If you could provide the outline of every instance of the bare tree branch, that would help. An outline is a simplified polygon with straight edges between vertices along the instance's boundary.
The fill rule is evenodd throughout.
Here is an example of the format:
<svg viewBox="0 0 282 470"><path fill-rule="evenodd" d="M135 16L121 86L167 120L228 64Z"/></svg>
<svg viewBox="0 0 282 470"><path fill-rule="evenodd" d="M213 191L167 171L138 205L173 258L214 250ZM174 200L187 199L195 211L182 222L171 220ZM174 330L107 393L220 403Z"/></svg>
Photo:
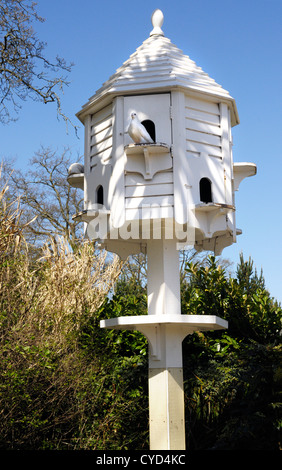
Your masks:
<svg viewBox="0 0 282 470"><path fill-rule="evenodd" d="M71 122L69 118L62 111L60 96L64 86L68 86L67 76L74 64L67 64L65 60L58 56L52 63L43 55L46 44L38 39L32 25L37 21L44 22L43 18L39 17L35 9L36 3L26 0L0 0L0 122L6 123L14 119L14 115L20 111L20 103L28 98L45 103L55 102L57 106L57 115L63 118L66 123Z"/></svg>
<svg viewBox="0 0 282 470"><path fill-rule="evenodd" d="M12 171L11 167L8 162L3 162L3 170L5 174L5 179L10 173L9 184L9 191L14 195L18 195L21 199L21 207L23 211L23 218L28 220L36 216L36 220L28 226L26 235L32 243L46 240L46 236L55 235L61 235L65 236L71 245L74 246L81 230L81 224L72 220L72 215L82 210L83 202L83 191L73 188L67 183L68 169L70 165L74 160L69 149L65 149L60 155L49 148L43 148L34 155L30 162L30 166L27 172L23 172L19 170ZM74 159L79 162L79 157Z"/></svg>

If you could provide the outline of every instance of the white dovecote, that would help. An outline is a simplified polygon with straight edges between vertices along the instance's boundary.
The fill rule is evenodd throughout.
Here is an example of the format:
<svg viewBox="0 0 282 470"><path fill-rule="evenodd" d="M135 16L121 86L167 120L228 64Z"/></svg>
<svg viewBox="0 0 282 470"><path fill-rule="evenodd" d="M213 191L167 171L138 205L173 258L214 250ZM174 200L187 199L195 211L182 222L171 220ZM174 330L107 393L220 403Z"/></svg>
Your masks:
<svg viewBox="0 0 282 470"><path fill-rule="evenodd" d="M90 239L99 240L102 246L125 259L129 254L143 252L147 254L148 275L147 280L148 314L101 320L100 327L105 328L139 330L147 337L149 345L149 414L151 450L185 450L183 373L182 368L182 340L194 331L219 330L229 327L227 321L216 316L182 314L180 299L179 249L192 244L196 250L211 250L218 254L227 246L236 241L235 193L244 177L255 175L256 167L253 163L233 163L231 127L239 123L235 100L165 36L162 29L163 15L159 9L152 14L153 28L149 37L83 107L77 115L85 127L85 153L83 173L77 165L70 167L69 183L85 190L85 210L76 216L87 223L86 234ZM140 122L132 134L129 126L136 114ZM151 137L140 141L135 136L144 135L142 124Z"/></svg>
<svg viewBox="0 0 282 470"><path fill-rule="evenodd" d="M107 249L123 256L144 250L147 238L153 236L145 227L149 220L181 228L181 233L186 230L186 236L179 240L179 249L192 244L198 250L211 250L218 254L227 246L236 241L236 235L241 232L236 228L235 211L235 192L243 178L256 174L256 166L251 163L233 163L231 128L240 122L235 101L225 89L218 84L165 36L162 29L163 15L159 9L152 14L153 28L149 37L85 104L77 115L85 127L84 173L80 177L80 187L84 187L85 205L83 213L76 216L88 223L86 231L88 237L98 239ZM152 136L153 143L139 144L134 143L127 131L133 111ZM79 176L69 177L70 184L78 184Z"/></svg>

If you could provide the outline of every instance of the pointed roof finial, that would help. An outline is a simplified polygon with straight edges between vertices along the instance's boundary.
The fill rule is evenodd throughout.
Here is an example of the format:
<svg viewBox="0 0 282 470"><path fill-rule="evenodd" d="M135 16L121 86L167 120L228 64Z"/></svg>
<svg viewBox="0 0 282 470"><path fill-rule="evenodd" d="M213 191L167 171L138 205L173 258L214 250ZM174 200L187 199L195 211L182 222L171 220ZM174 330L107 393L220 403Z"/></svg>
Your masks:
<svg viewBox="0 0 282 470"><path fill-rule="evenodd" d="M164 20L164 16L161 10L160 9L156 9L152 14L151 19L153 27L153 29L150 34L150 36L157 35L165 36L161 28L162 25Z"/></svg>

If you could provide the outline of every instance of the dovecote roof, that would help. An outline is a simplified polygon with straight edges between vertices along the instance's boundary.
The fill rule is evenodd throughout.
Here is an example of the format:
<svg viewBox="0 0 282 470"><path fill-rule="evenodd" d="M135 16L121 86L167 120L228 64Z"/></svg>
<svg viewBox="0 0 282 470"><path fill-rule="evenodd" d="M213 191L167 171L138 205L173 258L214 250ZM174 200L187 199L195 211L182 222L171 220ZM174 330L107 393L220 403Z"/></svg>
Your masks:
<svg viewBox="0 0 282 470"><path fill-rule="evenodd" d="M164 35L160 27L160 23L154 22L154 14L161 11L156 9L152 16L152 21L154 28L151 33L149 38L144 41L122 66L118 68L114 74L103 84L82 108L77 117L83 122L85 116L94 110L100 107L101 101L106 103L112 100L114 96L130 94L152 93L162 92L180 88L186 89L189 93L213 101L222 102L228 102L231 112L231 121L233 126L239 123L239 119L235 101L226 90L206 73L187 55L186 55Z"/></svg>

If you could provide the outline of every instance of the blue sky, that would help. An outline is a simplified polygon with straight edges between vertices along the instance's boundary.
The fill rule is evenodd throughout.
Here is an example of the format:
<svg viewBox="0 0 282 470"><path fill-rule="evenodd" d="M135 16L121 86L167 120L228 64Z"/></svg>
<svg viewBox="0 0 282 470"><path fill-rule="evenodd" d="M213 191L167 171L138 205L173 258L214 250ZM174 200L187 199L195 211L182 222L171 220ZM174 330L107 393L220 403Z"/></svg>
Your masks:
<svg viewBox="0 0 282 470"><path fill-rule="evenodd" d="M152 29L151 15L155 8L160 8L164 14L163 30L166 36L199 66L235 97L241 123L233 129L233 151L234 161L242 162L247 161L256 163L258 170L257 176L245 179L236 193L237 225L243 232L234 245L225 249L222 256L237 264L241 251L246 259L251 256L258 271L262 268L268 289L275 298L282 302L282 224L280 194L282 187L282 149L281 145L282 121L282 0L197 0L197 2L177 0L142 1L137 8L137 2L126 0L100 2L93 0L38 0L37 12L47 20L35 26L40 39L48 43L44 54L51 59L58 54L75 65L69 77L70 84L62 97L63 110L79 128L77 137L71 127L67 133L63 120L57 120L56 105L45 105L29 101L24 103L17 122L0 127L0 158L15 158L17 167L26 168L30 157L42 146L60 151L67 147L72 149L74 162L78 154L83 155L83 128L75 115L95 92L136 49L148 37Z"/></svg>

